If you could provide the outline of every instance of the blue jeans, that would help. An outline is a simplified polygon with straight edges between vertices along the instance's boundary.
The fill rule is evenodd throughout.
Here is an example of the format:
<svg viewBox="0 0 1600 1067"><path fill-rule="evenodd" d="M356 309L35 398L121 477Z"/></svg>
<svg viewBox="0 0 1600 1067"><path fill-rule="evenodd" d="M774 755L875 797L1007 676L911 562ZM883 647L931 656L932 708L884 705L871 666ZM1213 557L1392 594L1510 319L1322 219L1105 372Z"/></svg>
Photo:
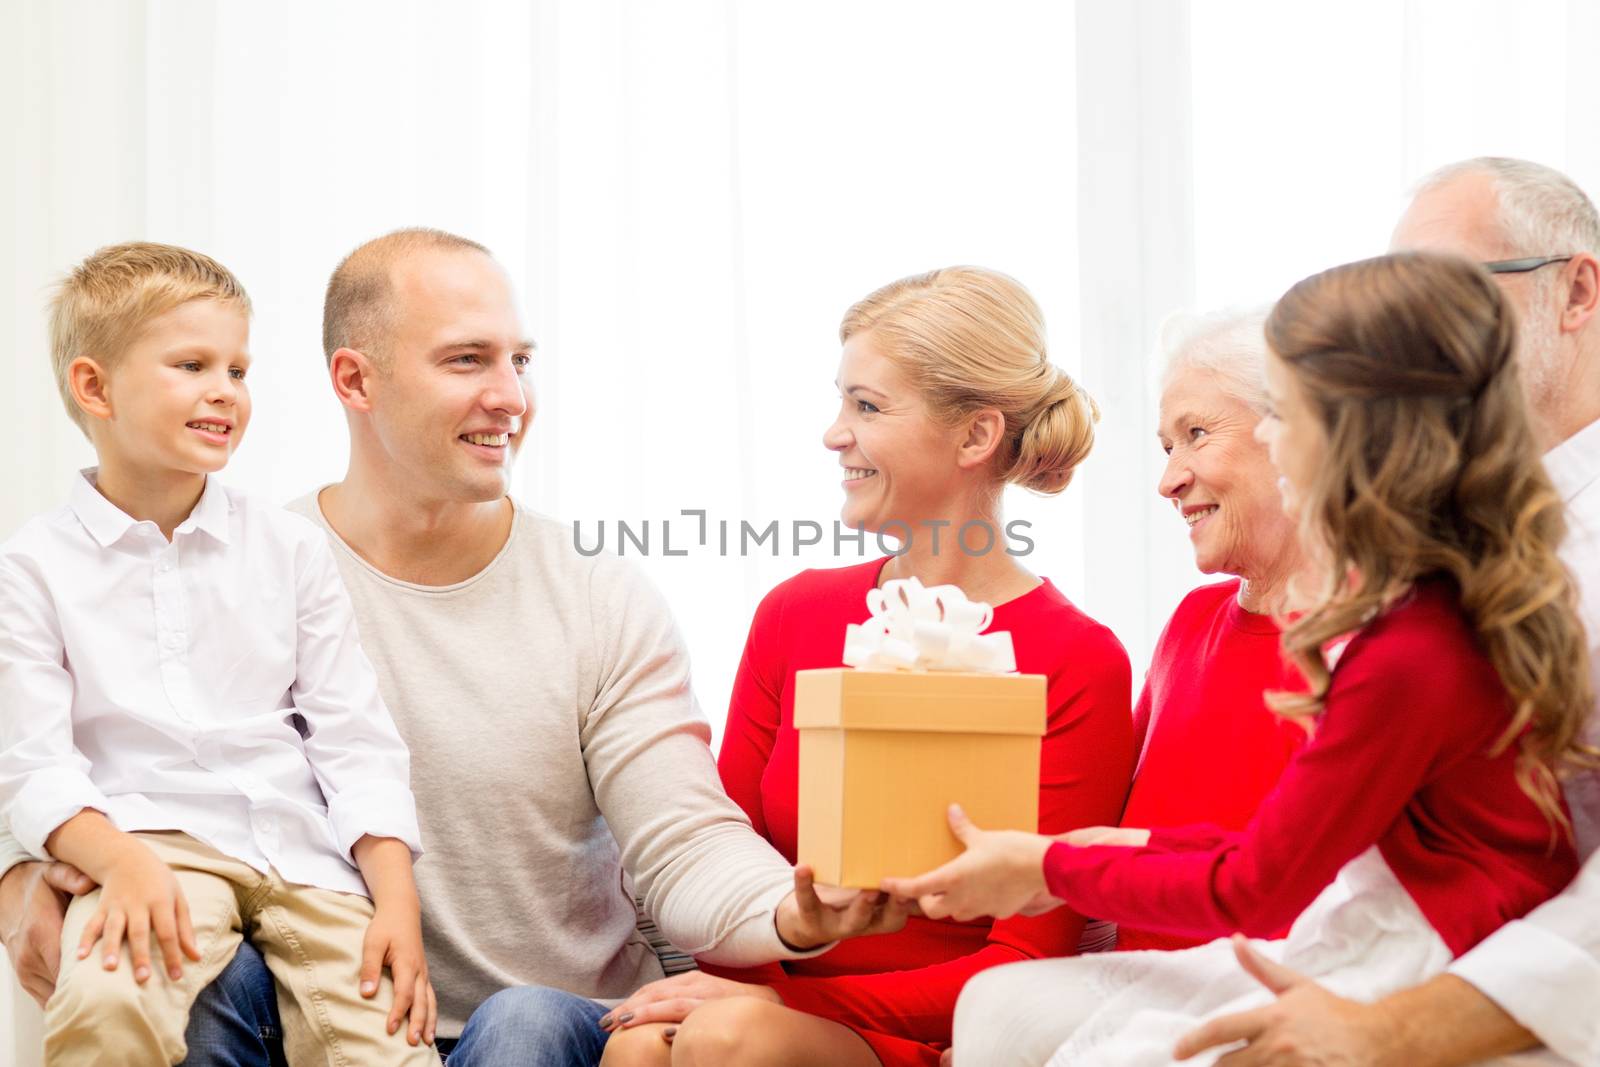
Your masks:
<svg viewBox="0 0 1600 1067"><path fill-rule="evenodd" d="M252 945L244 941L227 967L199 996L192 1009L185 1037L189 1052L182 1067L286 1067L274 983L263 959Z"/></svg>
<svg viewBox="0 0 1600 1067"><path fill-rule="evenodd" d="M597 1024L606 1009L592 1000L548 987L529 986L506 989L490 997L473 1012L459 1040L439 1039L438 1046L450 1067L597 1067L608 1035ZM285 1067L274 982L260 954L246 941L219 977L202 992L192 1010L186 1037L189 1052L183 1067Z"/></svg>
<svg viewBox="0 0 1600 1067"><path fill-rule="evenodd" d="M607 1010L593 1000L542 985L509 988L493 995L473 1012L453 1049L446 1040L440 1043L448 1067L598 1067L608 1035L597 1023Z"/></svg>

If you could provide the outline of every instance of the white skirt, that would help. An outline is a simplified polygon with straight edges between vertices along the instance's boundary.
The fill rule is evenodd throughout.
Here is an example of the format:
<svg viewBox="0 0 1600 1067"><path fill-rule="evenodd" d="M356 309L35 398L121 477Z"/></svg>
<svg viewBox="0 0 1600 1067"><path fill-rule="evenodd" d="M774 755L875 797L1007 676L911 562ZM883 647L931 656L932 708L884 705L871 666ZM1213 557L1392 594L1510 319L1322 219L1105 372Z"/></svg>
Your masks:
<svg viewBox="0 0 1600 1067"><path fill-rule="evenodd" d="M957 1010L954 1047L957 1067L980 1064L1070 1067L1167 1067L1177 1040L1210 1018L1261 1007L1274 997L1241 969L1226 938L1205 945L1183 951L1141 951L1020 963L982 972L964 990ZM1447 968L1453 956L1393 874L1375 846L1350 862L1298 919L1285 940L1251 943L1261 954L1313 977L1335 994L1368 1002L1436 976ZM1562 1063L1557 1057L1542 1054L1496 1061L1506 1065ZM1208 1065L1231 1049L1225 1047L1185 1062Z"/></svg>

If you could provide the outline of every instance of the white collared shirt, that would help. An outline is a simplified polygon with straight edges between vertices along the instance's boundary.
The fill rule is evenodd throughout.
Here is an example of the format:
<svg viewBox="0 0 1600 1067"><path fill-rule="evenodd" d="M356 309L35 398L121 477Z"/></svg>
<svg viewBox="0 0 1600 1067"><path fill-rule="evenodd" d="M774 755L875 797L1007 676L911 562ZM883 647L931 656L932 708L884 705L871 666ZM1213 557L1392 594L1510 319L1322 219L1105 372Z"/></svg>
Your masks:
<svg viewBox="0 0 1600 1067"><path fill-rule="evenodd" d="M47 835L83 808L101 810L121 831L179 829L262 871L274 867L287 881L364 895L366 889L349 853L363 834L399 838L420 855L420 838L409 780L409 757L378 691L374 671L358 643L351 604L322 531L301 517L257 503L209 478L197 505L168 542L153 522L133 520L94 489L92 468L74 480L67 505L31 521L0 548L0 812L23 848L42 859Z"/></svg>
<svg viewBox="0 0 1600 1067"><path fill-rule="evenodd" d="M1600 1064L1600 928L1600 772L1572 778L1564 784L1579 854L1586 862L1577 879L1564 892L1520 920L1508 924L1454 963L1450 971L1478 988L1556 1053L1575 1064ZM1546 454L1544 466L1567 506L1568 533L1561 555L1579 588L1580 613L1588 634L1596 690L1600 693L1600 423L1594 422ZM1591 715L1586 732L1591 743L1600 744L1600 711Z"/></svg>

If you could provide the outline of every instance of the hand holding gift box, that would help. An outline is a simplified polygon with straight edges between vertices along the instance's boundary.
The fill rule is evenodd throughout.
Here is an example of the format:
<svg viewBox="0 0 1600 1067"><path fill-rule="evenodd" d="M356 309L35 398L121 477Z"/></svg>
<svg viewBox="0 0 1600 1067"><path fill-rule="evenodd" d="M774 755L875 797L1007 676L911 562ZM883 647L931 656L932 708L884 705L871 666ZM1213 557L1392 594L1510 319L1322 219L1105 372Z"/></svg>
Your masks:
<svg viewBox="0 0 1600 1067"><path fill-rule="evenodd" d="M955 802L984 828L1037 831L1041 739L1046 723L1046 678L1042 675L1018 675L1009 633L982 633L993 619L990 605L969 601L956 585L925 587L915 579L891 581L867 594L868 622L846 628L844 668L796 672L794 724L800 736L798 861L813 866L818 882L875 889L883 878L920 874L953 859L962 849L948 825L947 810Z"/></svg>

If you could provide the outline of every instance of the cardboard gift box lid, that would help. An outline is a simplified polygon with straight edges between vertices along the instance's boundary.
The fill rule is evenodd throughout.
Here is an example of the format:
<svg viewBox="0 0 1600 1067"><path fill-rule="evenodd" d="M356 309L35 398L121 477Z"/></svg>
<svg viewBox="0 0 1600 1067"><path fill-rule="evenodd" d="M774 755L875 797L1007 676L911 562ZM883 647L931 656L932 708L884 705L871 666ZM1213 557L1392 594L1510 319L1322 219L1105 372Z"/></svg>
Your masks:
<svg viewBox="0 0 1600 1067"><path fill-rule="evenodd" d="M823 728L933 732L961 732L1042 736L1046 726L1046 676L1036 675L930 671L893 671L834 668L797 671L793 721L796 729Z"/></svg>

